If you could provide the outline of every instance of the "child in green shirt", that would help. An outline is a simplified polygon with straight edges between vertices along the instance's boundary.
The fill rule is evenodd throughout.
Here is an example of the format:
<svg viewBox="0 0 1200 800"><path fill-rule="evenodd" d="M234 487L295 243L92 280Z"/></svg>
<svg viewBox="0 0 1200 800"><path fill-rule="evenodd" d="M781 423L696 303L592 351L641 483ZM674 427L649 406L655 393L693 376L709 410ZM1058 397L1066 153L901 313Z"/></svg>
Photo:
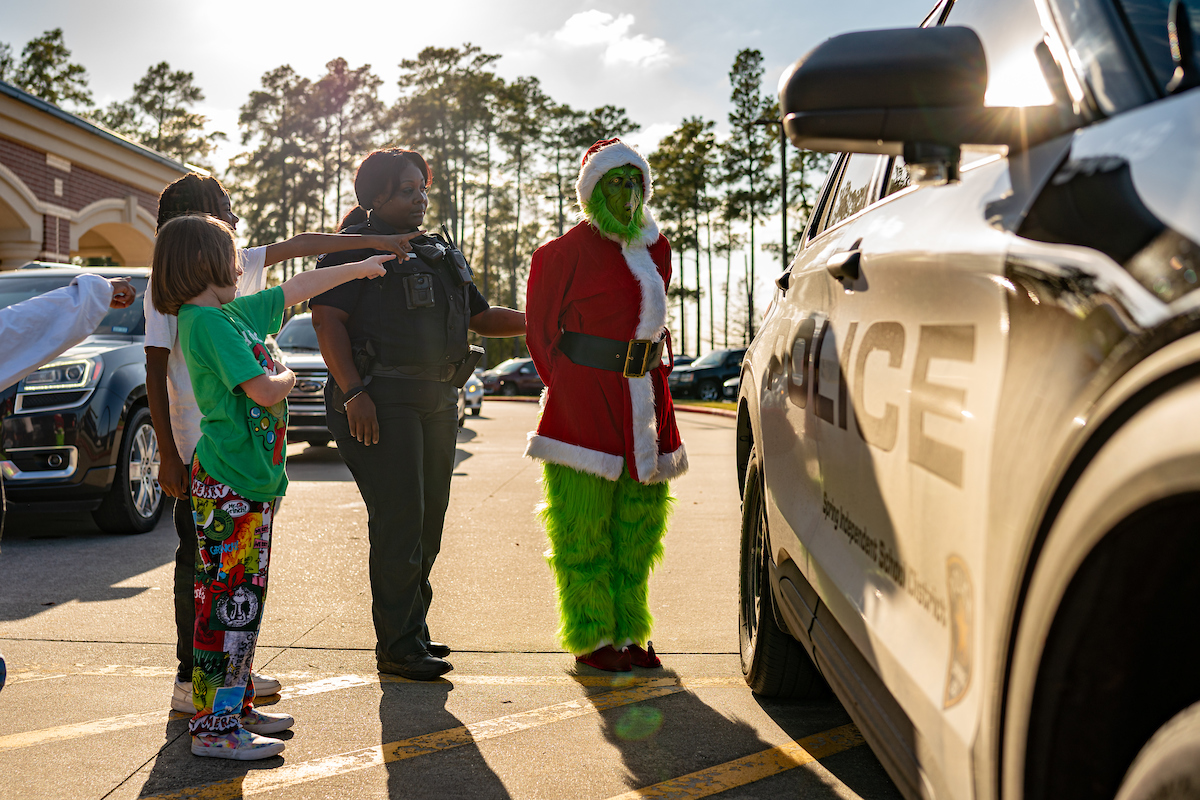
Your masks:
<svg viewBox="0 0 1200 800"><path fill-rule="evenodd" d="M276 755L284 749L283 741L259 734L279 732L294 724L291 715L257 712L250 703L255 693L249 679L266 592L274 505L288 485L284 468L287 414L286 397L296 381L294 373L272 359L264 344L265 337L279 331L285 309L348 281L383 276L388 254L336 267L300 273L280 286L237 299L236 282L241 271L230 227L210 215L175 217L160 228L154 249L150 296L159 312L178 316L179 341L203 420L191 472L192 508L197 530L195 661L192 687L198 710L189 725L194 755L251 761Z"/></svg>

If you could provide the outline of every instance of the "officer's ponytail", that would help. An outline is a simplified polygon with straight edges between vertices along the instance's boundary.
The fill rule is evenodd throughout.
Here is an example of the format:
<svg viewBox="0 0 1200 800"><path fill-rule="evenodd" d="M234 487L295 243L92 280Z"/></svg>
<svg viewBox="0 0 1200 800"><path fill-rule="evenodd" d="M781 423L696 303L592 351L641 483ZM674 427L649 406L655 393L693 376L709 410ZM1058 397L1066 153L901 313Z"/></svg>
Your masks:
<svg viewBox="0 0 1200 800"><path fill-rule="evenodd" d="M432 173L427 163L417 151L398 148L391 148L370 153L360 165L356 173L354 184L358 204L347 213L339 225L339 230L367 220L367 210L373 207L374 200L382 195L390 196L394 191L400 175L407 166L416 166L424 177L426 188L432 184Z"/></svg>
<svg viewBox="0 0 1200 800"><path fill-rule="evenodd" d="M346 213L339 224L339 230L344 230L349 227L364 222L368 219L368 213L362 206L356 205Z"/></svg>

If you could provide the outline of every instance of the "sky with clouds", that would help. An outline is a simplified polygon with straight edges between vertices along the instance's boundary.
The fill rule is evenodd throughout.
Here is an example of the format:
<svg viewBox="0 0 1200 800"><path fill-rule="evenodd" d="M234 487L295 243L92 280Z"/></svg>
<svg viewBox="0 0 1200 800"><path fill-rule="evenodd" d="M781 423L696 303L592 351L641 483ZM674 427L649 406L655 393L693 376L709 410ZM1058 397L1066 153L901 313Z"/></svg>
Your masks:
<svg viewBox="0 0 1200 800"><path fill-rule="evenodd" d="M343 56L354 68L367 62L383 80L383 98L395 99L399 62L428 46L458 46L468 41L502 57L496 67L502 77L537 76L552 99L583 109L608 104L623 106L643 130L629 138L647 150L688 115L717 120L719 132L727 128L729 69L738 50L753 46L764 54L764 88L773 92L783 68L824 39L847 30L915 25L933 5L933 0L842 0L838 2L759 0L656 0L605 2L594 0L440 0L428 3L379 4L266 0L208 0L189 3L158 0L0 0L0 38L18 53L26 41L48 29L61 26L74 59L87 68L95 101L100 105L128 98L133 85L152 64L162 61L193 73L207 97L199 110L232 140L220 151L226 158L238 150L237 112L264 73L286 62L304 76L318 78L329 60Z"/></svg>

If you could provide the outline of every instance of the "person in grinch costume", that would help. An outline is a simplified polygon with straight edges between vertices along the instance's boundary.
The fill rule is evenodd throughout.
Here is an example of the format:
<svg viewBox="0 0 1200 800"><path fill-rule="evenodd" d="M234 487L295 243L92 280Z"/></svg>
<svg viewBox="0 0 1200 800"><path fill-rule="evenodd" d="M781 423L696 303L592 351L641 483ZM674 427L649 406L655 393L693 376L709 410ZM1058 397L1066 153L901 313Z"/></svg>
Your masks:
<svg viewBox="0 0 1200 800"><path fill-rule="evenodd" d="M667 381L671 366L662 364L663 345L668 345L666 288L671 279L671 251L645 204L653 194L649 164L635 149L617 139L599 141L586 152L575 190L585 220L534 253L527 289L527 344L545 388L537 431L530 434L526 455L543 461L544 504L538 508L552 547L546 556L556 578L561 623L559 641L581 663L609 671L662 666L649 639L653 622L647 599L649 571L662 556L662 542L672 501L667 481L687 471L686 453L677 428Z"/></svg>

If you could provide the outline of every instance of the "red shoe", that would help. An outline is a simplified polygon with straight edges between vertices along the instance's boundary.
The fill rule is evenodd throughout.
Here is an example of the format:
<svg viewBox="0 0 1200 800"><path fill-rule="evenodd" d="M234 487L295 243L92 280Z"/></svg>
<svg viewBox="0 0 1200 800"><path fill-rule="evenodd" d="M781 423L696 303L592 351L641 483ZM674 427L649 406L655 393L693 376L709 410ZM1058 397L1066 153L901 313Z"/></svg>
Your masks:
<svg viewBox="0 0 1200 800"><path fill-rule="evenodd" d="M645 668L657 668L662 666L662 663L655 653L652 642L648 642L645 650L637 644L630 644L624 650L629 654L632 665Z"/></svg>
<svg viewBox="0 0 1200 800"><path fill-rule="evenodd" d="M631 672L631 656L626 650L617 651L609 644L587 655L575 657L577 662L602 670L616 672Z"/></svg>

